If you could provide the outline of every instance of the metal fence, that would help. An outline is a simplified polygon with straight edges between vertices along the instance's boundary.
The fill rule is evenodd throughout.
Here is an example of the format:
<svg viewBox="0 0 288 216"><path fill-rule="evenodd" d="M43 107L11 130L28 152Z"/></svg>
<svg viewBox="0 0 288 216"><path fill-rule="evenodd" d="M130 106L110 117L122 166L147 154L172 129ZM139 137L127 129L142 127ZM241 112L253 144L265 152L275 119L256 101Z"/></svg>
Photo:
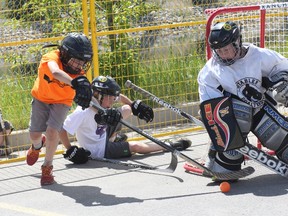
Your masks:
<svg viewBox="0 0 288 216"><path fill-rule="evenodd" d="M37 73L37 67L41 57L48 49L42 49L43 45L54 43L59 44L60 40L69 32L84 32L92 41L94 55L91 70L87 75L90 80L99 75L111 75L121 85L123 93L134 99L141 99L155 109L155 120L149 125L134 121L137 126L145 128L153 133L153 129L172 127L182 125L188 122L171 111L162 109L158 104L125 87L125 81L129 80L161 98L193 115L197 114L198 106L193 106L198 100L197 83L196 79L199 71L206 62L206 24L209 14L204 12L208 9L215 8L254 5L265 3L273 3L277 1L236 1L172 0L120 0L98 0L85 1L73 0L7 0L1 1L0 22L0 32L1 36L0 45L0 87L0 105L4 117L13 123L16 131L12 134L15 145L19 151L29 145L29 141L19 135L27 130L30 114L31 89ZM278 16L285 21L285 10ZM230 19L241 20L241 16L236 17ZM282 23L281 32L286 22Z"/></svg>

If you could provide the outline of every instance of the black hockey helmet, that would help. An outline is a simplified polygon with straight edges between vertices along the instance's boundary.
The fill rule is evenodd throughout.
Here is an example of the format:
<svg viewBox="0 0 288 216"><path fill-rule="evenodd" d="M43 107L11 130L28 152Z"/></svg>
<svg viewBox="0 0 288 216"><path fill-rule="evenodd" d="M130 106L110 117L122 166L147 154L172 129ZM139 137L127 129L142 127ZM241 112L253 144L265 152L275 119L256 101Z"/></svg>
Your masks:
<svg viewBox="0 0 288 216"><path fill-rule="evenodd" d="M117 97L120 95L121 89L121 88L118 84L112 77L108 76L99 76L95 78L94 78L92 82L92 88L94 91L98 91L100 94L105 95L109 95Z"/></svg>
<svg viewBox="0 0 288 216"><path fill-rule="evenodd" d="M60 58L64 68L64 71L71 74L80 74L83 69L86 73L87 72L91 64L93 55L92 45L89 39L82 33L70 33L61 41L61 45L59 46L60 54ZM77 69L71 67L68 63L71 58L74 58L85 62L83 66L81 68Z"/></svg>
<svg viewBox="0 0 288 216"><path fill-rule="evenodd" d="M214 57L221 63L225 65L230 65L234 63L239 57L238 53L241 52L242 42L242 37L240 31L240 30L237 25L237 24L231 21L226 21L228 22L217 22L211 29L210 34L208 40L210 46L213 51ZM232 44L235 50L235 55L233 58L227 59L222 59L217 52L217 48L218 49L222 48L230 44Z"/></svg>
<svg viewBox="0 0 288 216"><path fill-rule="evenodd" d="M236 23L229 21L225 22L217 22L212 28L210 32L209 39L208 39L211 49L218 49L226 46L231 43L235 43L240 36L240 31Z"/></svg>

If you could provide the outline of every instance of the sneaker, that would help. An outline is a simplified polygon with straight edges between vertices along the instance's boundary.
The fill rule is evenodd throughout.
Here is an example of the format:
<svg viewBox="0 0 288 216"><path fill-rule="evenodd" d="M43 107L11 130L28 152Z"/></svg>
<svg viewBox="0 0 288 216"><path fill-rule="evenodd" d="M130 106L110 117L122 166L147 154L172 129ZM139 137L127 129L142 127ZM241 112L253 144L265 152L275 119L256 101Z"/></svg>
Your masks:
<svg viewBox="0 0 288 216"><path fill-rule="evenodd" d="M179 139L181 140L177 140L176 142L170 142L170 145L174 148L179 151L182 151L188 148L192 145L192 142L190 140L186 139Z"/></svg>
<svg viewBox="0 0 288 216"><path fill-rule="evenodd" d="M53 174L52 172L53 168L52 164L51 166L43 166L42 164L41 168L42 172L41 180L41 184L42 186L45 185L50 185L54 183L55 182L54 180L54 176L51 174Z"/></svg>
<svg viewBox="0 0 288 216"><path fill-rule="evenodd" d="M42 135L42 141L41 143L42 145L40 149L35 149L33 145L33 143L31 146L28 151L26 159L26 163L31 166L35 164L37 161L39 157L40 151L41 153L41 148L42 148L46 140L46 136L44 135Z"/></svg>

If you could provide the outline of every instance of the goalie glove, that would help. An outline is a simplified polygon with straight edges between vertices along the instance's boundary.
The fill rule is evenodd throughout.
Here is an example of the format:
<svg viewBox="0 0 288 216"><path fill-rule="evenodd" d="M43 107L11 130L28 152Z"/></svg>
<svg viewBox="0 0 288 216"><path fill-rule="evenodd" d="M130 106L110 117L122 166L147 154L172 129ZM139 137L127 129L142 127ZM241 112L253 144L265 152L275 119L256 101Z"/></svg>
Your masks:
<svg viewBox="0 0 288 216"><path fill-rule="evenodd" d="M79 148L76 146L71 146L71 148L69 148L63 156L65 159L70 161L74 163L75 164L83 164L87 162L91 153L90 151L86 150L85 149L81 147Z"/></svg>
<svg viewBox="0 0 288 216"><path fill-rule="evenodd" d="M288 107L288 83L285 79L284 81L281 81L274 85L273 88L274 89L273 92L274 99L279 103L283 104L286 107Z"/></svg>
<svg viewBox="0 0 288 216"><path fill-rule="evenodd" d="M92 98L92 92L91 85L88 79L84 76L80 76L75 78L71 81L72 88L76 90L76 94L74 99L75 103L76 103L84 109L88 108L90 106L90 102Z"/></svg>
<svg viewBox="0 0 288 216"><path fill-rule="evenodd" d="M95 114L94 119L98 124L103 125L115 126L119 123L122 118L122 114L121 113L118 109L112 108L104 110L99 110L97 114Z"/></svg>
<svg viewBox="0 0 288 216"><path fill-rule="evenodd" d="M145 104L140 100L136 100L131 104L132 112L134 116L139 116L137 117L146 121L146 123L151 122L152 122L154 117L154 113L152 108Z"/></svg>

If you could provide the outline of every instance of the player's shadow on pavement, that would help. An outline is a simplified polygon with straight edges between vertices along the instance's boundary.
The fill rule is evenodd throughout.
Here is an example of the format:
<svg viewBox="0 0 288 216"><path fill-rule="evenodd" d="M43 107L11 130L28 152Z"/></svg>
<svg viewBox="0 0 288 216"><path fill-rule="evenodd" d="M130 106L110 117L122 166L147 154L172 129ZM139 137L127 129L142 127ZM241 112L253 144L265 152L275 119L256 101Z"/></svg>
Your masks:
<svg viewBox="0 0 288 216"><path fill-rule="evenodd" d="M269 197L286 195L288 192L288 188L287 179L276 174L268 174L264 175L261 175L247 179L243 179L231 184L231 190L225 195L231 195L231 196L235 195L248 193L252 193L256 196L260 196ZM221 183L212 183L208 185L218 185Z"/></svg>
<svg viewBox="0 0 288 216"><path fill-rule="evenodd" d="M43 187L41 188L45 189L62 193L65 196L67 196L73 199L78 203L83 205L84 206L111 206L126 203L138 203L143 202L143 200L131 197L117 197L114 195L101 193L101 188L94 186L69 186L58 184L54 184L48 187Z"/></svg>

